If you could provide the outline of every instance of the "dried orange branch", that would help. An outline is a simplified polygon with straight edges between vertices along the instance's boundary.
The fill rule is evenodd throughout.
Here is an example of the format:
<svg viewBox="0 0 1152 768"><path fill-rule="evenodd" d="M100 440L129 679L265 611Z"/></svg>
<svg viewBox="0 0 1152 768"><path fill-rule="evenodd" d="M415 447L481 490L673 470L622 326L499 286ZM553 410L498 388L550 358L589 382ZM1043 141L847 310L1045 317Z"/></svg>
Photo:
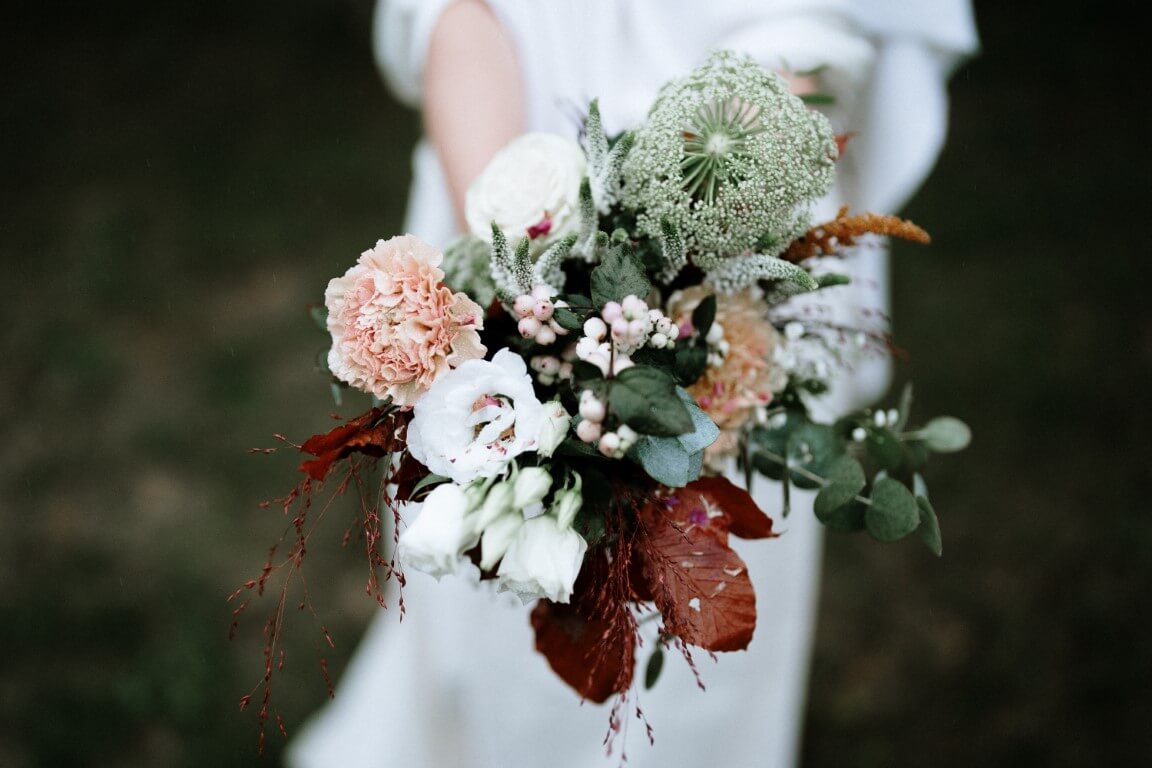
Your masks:
<svg viewBox="0 0 1152 768"><path fill-rule="evenodd" d="M848 207L844 206L839 211L835 219L812 228L803 236L792 243L781 257L795 264L819 255L833 255L838 249L854 245L857 238L865 234L873 234L895 237L923 244L929 243L931 238L925 230L913 223L895 216L866 213L848 216Z"/></svg>

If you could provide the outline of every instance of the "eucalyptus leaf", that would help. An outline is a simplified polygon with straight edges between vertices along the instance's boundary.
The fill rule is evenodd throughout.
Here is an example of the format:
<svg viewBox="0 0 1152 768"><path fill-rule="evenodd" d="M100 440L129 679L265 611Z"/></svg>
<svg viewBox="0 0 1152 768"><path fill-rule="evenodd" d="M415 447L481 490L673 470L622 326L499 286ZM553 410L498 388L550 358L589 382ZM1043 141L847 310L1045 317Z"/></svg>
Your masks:
<svg viewBox="0 0 1152 768"><path fill-rule="evenodd" d="M917 495L916 502L918 507L920 523L917 532L921 539L936 556L942 556L942 539L937 516L932 506L926 497Z"/></svg>
<svg viewBox="0 0 1152 768"><path fill-rule="evenodd" d="M844 532L854 532L864 529L867 506L857 501L851 501L846 504L831 510L822 516L818 514L818 518L827 528Z"/></svg>
<svg viewBox="0 0 1152 768"><path fill-rule="evenodd" d="M944 416L932 419L918 432L930 450L939 453L944 453L960 451L967 447L971 440L971 432L968 426L960 420L953 417Z"/></svg>
<svg viewBox="0 0 1152 768"><path fill-rule="evenodd" d="M889 477L882 477L874 483L870 504L865 514L866 527L872 536L881 541L896 541L907 535L917 528L920 522L920 514L917 502L909 489L900 482Z"/></svg>
<svg viewBox="0 0 1152 768"><path fill-rule="evenodd" d="M882 427L868 426L866 430L865 445L869 455L880 467L889 471L897 471L904 462L904 453L900 441L896 435L888 429Z"/></svg>
<svg viewBox="0 0 1152 768"><path fill-rule="evenodd" d="M822 477L826 476L831 466L844 452L843 443L830 426L810 422L799 424L789 432L786 453L790 467L800 467L809 472ZM808 489L818 488L822 484L794 471L791 474L793 483L799 488Z"/></svg>
<svg viewBox="0 0 1152 768"><path fill-rule="evenodd" d="M851 456L843 454L830 464L826 477L828 484L821 489L814 500L814 509L817 516L822 522L836 510L852 501L864 488L866 481L863 469L859 462Z"/></svg>
<svg viewBox="0 0 1152 768"><path fill-rule="evenodd" d="M697 404L691 395L684 388L677 387L676 393L687 410L693 422L693 430L680 435L677 438L689 453L703 452L708 446L712 445L719 436L720 430L713 421Z"/></svg>
<svg viewBox="0 0 1152 768"><path fill-rule="evenodd" d="M645 435L639 438L629 453L652 479L669 487L683 487L698 477L698 471L694 478L692 457L677 438Z"/></svg>

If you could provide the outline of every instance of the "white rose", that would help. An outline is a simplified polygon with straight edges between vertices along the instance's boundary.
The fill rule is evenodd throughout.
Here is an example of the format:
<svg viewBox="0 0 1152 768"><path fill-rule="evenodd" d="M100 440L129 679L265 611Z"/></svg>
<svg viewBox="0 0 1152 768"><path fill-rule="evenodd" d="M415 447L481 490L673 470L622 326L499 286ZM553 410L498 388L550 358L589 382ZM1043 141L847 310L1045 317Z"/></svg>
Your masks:
<svg viewBox="0 0 1152 768"><path fill-rule="evenodd" d="M537 440L546 416L543 404L537 399L523 359L509 349L497 352L492 361L470 360L437 378L426 394L417 401L407 433L408 449L412 456L434 473L451 478L455 483L463 485L477 479L497 476L519 453L537 450Z"/></svg>
<svg viewBox="0 0 1152 768"><path fill-rule="evenodd" d="M432 490L423 502L405 504L402 514L417 509L418 514L399 536L399 552L401 560L405 565L439 578L444 575L455 573L463 552L475 546L479 538L471 521L467 520L469 501L462 488L446 482Z"/></svg>
<svg viewBox="0 0 1152 768"><path fill-rule="evenodd" d="M493 221L503 231L513 249L531 230L538 251L580 228L579 193L581 182L586 173L586 158L577 141L555 134L529 133L515 139L497 153L467 191L465 205L465 217L472 234L491 244Z"/></svg>
<svg viewBox="0 0 1152 768"><path fill-rule="evenodd" d="M500 589L515 592L525 604L542 596L559 603L568 603L587 548L587 542L572 529L561 530L555 517L546 514L523 522L504 555L497 573Z"/></svg>
<svg viewBox="0 0 1152 768"><path fill-rule="evenodd" d="M558 399L545 404L546 416L538 442L538 453L545 457L551 457L554 451L567 436L570 426L571 418Z"/></svg>

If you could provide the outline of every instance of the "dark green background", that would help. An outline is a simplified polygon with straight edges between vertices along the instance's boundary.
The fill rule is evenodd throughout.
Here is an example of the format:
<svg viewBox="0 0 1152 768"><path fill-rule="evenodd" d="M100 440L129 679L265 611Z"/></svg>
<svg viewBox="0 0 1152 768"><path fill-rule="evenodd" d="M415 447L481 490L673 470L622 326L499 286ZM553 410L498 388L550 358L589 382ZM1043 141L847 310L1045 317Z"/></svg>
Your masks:
<svg viewBox="0 0 1152 768"><path fill-rule="evenodd" d="M309 368L323 344L303 310L362 248L399 227L416 119L389 99L370 59L367 0L293 3L182 2L97 4L6 15L0 33L0 542L0 766L277 765L278 735L262 763L254 756L255 724L235 703L260 677L259 607L238 642L227 643L228 592L257 568L280 522L254 503L284 490L295 458L248 455L276 430L297 438L327 426L328 388ZM931 479L945 535L945 557L937 561L915 540L884 546L861 537L830 536L805 746L809 766L1137 765L1152 756L1152 525L1150 515L1152 312L1148 307L1148 104L1140 64L1148 44L1120 3L976 3L985 51L953 80L953 130L938 170L906 213L935 234L932 248L895 250L896 338L914 354L899 376L916 379L922 415L946 411L969 420L977 436L971 451L937 465ZM331 663L339 671L374 605L361 595L360 560L336 547L343 526L332 521L330 542L313 547L311 585L338 644ZM307 616L294 621L277 699L291 728L324 699L315 656L323 642Z"/></svg>

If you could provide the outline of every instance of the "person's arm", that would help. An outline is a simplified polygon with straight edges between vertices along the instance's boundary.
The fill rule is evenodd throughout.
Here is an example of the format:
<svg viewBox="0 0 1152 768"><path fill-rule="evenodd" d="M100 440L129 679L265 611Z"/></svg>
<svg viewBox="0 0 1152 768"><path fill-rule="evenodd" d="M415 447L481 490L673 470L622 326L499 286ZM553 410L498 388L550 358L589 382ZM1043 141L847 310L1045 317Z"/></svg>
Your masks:
<svg viewBox="0 0 1152 768"><path fill-rule="evenodd" d="M446 9L439 18L430 38L425 71L423 113L425 130L440 159L451 196L458 226L465 231L463 212L465 195L469 186L496 152L524 130L523 85L513 45L488 7L478 0L460 0Z"/></svg>

